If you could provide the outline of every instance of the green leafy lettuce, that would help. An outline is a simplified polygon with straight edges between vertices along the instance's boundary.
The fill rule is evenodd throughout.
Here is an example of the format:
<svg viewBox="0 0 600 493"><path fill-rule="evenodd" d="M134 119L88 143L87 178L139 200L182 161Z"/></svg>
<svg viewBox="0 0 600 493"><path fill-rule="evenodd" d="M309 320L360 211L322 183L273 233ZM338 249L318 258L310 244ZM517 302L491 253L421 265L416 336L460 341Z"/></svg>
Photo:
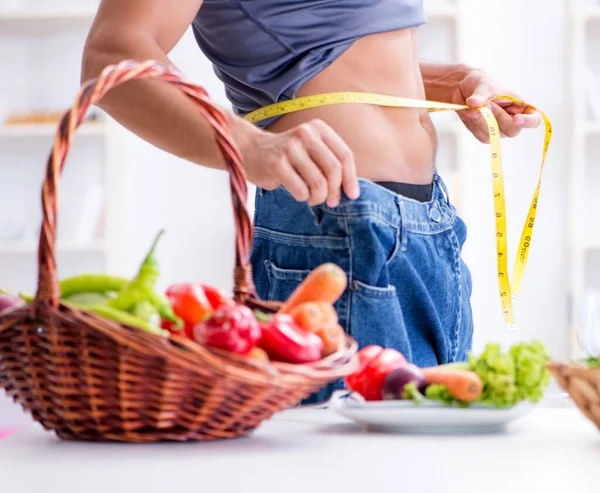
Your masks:
<svg viewBox="0 0 600 493"><path fill-rule="evenodd" d="M476 373L481 379L483 383L483 394L474 402L498 408L507 408L525 400L535 403L540 401L546 388L550 381L551 376L547 368L550 358L543 344L537 341L529 343L519 343L514 345L506 352L502 351L500 345L493 343L488 343L480 355L469 354L467 361L463 363L444 365L440 367L457 368L467 369ZM429 385L425 392L425 397L450 405L455 404L461 407L467 407L473 403L460 402L453 398L443 385Z"/></svg>

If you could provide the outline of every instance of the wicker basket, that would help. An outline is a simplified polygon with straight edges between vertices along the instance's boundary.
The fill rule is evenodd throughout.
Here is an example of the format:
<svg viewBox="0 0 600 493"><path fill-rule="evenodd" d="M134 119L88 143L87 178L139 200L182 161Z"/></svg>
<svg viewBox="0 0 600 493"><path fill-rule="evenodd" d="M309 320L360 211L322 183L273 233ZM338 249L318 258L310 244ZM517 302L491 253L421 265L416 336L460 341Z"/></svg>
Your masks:
<svg viewBox="0 0 600 493"><path fill-rule="evenodd" d="M588 418L600 429L600 368L589 368L579 364L570 364L553 362L547 367L563 390L568 393L582 413Z"/></svg>
<svg viewBox="0 0 600 493"><path fill-rule="evenodd" d="M293 406L328 383L344 377L355 369L357 343L347 335L336 353L313 364L262 363L222 352L209 350L183 338L164 338L81 311L76 311L60 303L55 254L59 178L76 129L83 121L87 111L114 86L135 79L155 79L174 84L193 100L215 130L218 143L227 163L236 229L235 300L241 304L273 313L280 304L260 301L255 292L249 259L253 230L246 206L247 194L246 177L239 152L230 138L227 120L220 109L214 106L203 89L185 80L173 69L153 61L142 62L127 61L105 69L99 77L83 85L71 110L67 111L60 122L42 189L43 222L41 227L38 257L39 268L37 293L34 302L0 316L0 387L47 429L66 439L148 442L168 440L205 440L243 436L277 412Z"/></svg>

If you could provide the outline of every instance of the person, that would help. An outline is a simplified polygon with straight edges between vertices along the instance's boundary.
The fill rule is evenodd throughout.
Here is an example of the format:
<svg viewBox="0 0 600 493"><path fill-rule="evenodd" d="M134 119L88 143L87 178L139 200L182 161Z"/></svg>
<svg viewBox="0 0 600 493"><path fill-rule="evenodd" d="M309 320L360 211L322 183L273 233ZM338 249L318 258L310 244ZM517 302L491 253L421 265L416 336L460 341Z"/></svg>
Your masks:
<svg viewBox="0 0 600 493"><path fill-rule="evenodd" d="M457 112L465 126L480 142L488 142L487 126L476 109L496 95L516 95L493 80L485 71L459 63L437 63L419 60L417 30L427 22L422 0L128 0L102 0L84 49L82 81L97 76L105 66L127 59L154 59L171 65L167 55L191 25L198 45L225 86L233 111L226 110L233 138L241 153L249 181L257 186L254 221L255 233L251 260L258 296L263 299L285 300L313 268L328 261L341 266L348 276L348 287L335 306L342 326L362 347L371 344L394 348L419 367L464 360L472 344L471 275L460 254L466 238L466 226L455 210L435 166L437 145L435 128L427 110L360 104L341 104L304 110L252 124L242 116L266 105L303 96L344 91L375 93L467 105L472 109ZM161 149L204 166L225 170L225 163L216 144L214 133L192 102L178 88L153 80L130 81L108 93L99 105L124 126ZM524 104L497 101L489 103L504 137L516 137L523 129L539 127L541 116ZM344 382L336 382L311 396L305 403L325 401Z"/></svg>

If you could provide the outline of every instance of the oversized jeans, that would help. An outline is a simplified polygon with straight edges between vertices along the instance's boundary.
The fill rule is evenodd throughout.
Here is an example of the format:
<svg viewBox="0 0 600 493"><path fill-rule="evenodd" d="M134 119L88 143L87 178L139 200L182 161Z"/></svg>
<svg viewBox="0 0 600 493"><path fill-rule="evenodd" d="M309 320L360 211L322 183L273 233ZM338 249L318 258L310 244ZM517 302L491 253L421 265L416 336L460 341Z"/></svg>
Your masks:
<svg viewBox="0 0 600 493"><path fill-rule="evenodd" d="M348 276L348 287L335 306L342 326L362 347L371 344L397 349L411 362L422 367L464 360L471 347L473 327L470 299L472 286L470 272L460 256L466 237L466 225L457 215L441 178L435 174L432 201L420 202L396 194L370 181L360 179L360 198L353 200L343 197L339 206L333 208L323 205L312 207L304 202L297 202L283 187L273 191L257 190L255 216L255 237L252 255L252 261L258 295L263 299L284 301L311 271L322 263L331 262L341 266ZM310 397L303 403L312 403L327 400L333 391L344 387L343 381L337 381Z"/></svg>

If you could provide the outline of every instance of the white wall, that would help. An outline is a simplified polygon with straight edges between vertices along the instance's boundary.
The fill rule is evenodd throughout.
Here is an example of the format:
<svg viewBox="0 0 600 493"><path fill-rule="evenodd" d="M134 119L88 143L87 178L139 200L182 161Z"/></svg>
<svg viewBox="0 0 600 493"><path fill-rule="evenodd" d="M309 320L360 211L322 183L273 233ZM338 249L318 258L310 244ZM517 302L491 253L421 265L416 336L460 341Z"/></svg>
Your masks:
<svg viewBox="0 0 600 493"><path fill-rule="evenodd" d="M515 304L520 332L508 334L504 331L498 299L489 147L475 143L469 164L471 181L468 186L473 192L466 207L470 235L465 255L472 267L474 279L473 303L476 326L475 342L478 347L487 340L508 343L518 339L541 338L556 358L567 357L567 259L565 225L567 199L566 195L568 131L565 124L568 106L565 91L565 49L567 41L565 11L565 2L539 0L494 2L475 0L465 0L468 14L464 24L465 62L486 69L499 81L520 94L547 114L553 124L553 139L545 171L529 260L520 298ZM504 163L511 271L515 252L537 179L544 135L542 129L525 132L513 141L503 140Z"/></svg>

